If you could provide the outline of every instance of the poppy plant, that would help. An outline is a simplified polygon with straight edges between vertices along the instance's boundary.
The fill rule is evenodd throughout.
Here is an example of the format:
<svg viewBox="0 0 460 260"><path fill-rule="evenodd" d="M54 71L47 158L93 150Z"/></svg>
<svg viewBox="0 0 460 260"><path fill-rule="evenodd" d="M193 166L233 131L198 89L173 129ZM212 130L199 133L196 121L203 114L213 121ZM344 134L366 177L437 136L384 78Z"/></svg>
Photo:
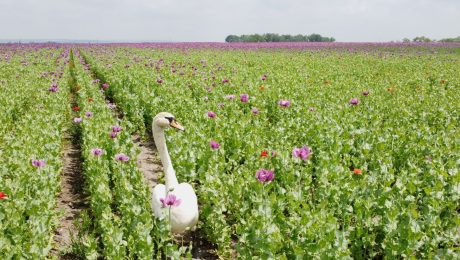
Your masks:
<svg viewBox="0 0 460 260"><path fill-rule="evenodd" d="M358 105L359 104L359 100L356 98L352 98L349 102L350 105Z"/></svg>
<svg viewBox="0 0 460 260"><path fill-rule="evenodd" d="M304 146L300 148L294 148L292 152L293 156L297 158L299 158L304 161L309 159L309 158L312 154L313 153L311 149L307 146Z"/></svg>
<svg viewBox="0 0 460 260"><path fill-rule="evenodd" d="M216 116L216 114L212 111L208 111L207 114L208 117L211 118L215 118Z"/></svg>
<svg viewBox="0 0 460 260"><path fill-rule="evenodd" d="M74 109L72 110L76 112L80 110L80 107L79 106L75 106L71 109Z"/></svg>
<svg viewBox="0 0 460 260"><path fill-rule="evenodd" d="M279 106L284 107L289 107L291 104L289 100L279 100L278 103Z"/></svg>
<svg viewBox="0 0 460 260"><path fill-rule="evenodd" d="M103 149L97 148L95 148L91 150L91 154L94 156L98 157L102 155L103 153Z"/></svg>
<svg viewBox="0 0 460 260"><path fill-rule="evenodd" d="M358 175L362 174L362 170L358 168L355 168L353 171L354 174L358 174Z"/></svg>
<svg viewBox="0 0 460 260"><path fill-rule="evenodd" d="M268 155L267 151L263 150L260 155L260 157L268 157Z"/></svg>
<svg viewBox="0 0 460 260"><path fill-rule="evenodd" d="M240 97L240 101L244 103L247 103L249 99L249 95L247 94L241 94Z"/></svg>
<svg viewBox="0 0 460 260"><path fill-rule="evenodd" d="M116 160L120 161L125 162L129 161L130 158L126 155L122 153L118 154L116 154L115 157Z"/></svg>
<svg viewBox="0 0 460 260"><path fill-rule="evenodd" d="M213 140L211 142L210 140L210 145L211 149L216 150L220 148L220 144Z"/></svg>
<svg viewBox="0 0 460 260"><path fill-rule="evenodd" d="M31 162L34 167L40 168L46 166L46 162L44 160L40 160L32 159L32 161Z"/></svg>

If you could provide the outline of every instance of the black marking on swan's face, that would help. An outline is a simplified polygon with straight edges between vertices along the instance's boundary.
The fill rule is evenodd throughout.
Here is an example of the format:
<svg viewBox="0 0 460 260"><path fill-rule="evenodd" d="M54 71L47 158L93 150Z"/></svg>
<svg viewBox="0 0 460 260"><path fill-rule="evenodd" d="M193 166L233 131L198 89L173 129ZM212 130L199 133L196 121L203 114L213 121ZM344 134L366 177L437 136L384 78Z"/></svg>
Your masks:
<svg viewBox="0 0 460 260"><path fill-rule="evenodd" d="M172 123L175 119L176 118L168 116L166 117L165 118L170 122L168 123Z"/></svg>

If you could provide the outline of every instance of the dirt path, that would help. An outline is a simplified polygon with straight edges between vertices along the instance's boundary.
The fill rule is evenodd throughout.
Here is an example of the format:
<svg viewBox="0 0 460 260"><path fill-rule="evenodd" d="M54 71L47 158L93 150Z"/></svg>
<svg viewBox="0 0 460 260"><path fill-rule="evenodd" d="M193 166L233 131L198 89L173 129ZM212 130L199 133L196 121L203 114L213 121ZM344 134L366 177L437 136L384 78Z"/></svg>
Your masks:
<svg viewBox="0 0 460 260"><path fill-rule="evenodd" d="M81 152L79 145L75 142L73 142L72 136L66 134L64 143L63 160L64 165L61 177L61 191L58 196L58 210L64 212L64 215L61 217L59 225L55 232L54 239L56 245L52 252L55 255L64 250L71 244L71 235L75 236L77 232L74 222L76 220L83 209L87 208L83 194L83 189L84 181L82 173Z"/></svg>

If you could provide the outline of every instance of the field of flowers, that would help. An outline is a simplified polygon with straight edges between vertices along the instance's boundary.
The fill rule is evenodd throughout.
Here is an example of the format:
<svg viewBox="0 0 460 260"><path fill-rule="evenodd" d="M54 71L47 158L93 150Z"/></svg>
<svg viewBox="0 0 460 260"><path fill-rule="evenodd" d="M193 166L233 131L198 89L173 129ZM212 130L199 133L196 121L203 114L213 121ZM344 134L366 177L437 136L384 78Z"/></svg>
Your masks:
<svg viewBox="0 0 460 260"><path fill-rule="evenodd" d="M177 244L168 234L166 222L155 220L150 209L148 188L136 163L138 152L132 140L133 134L150 135L153 115L168 110L186 128L186 132L166 131L167 143L179 181L191 183L197 194L201 214L197 232L202 239L216 246L216 256L223 258L259 259L412 258L454 258L459 256L460 221L460 45L451 44L412 45L384 44L284 44L167 44L83 45L20 47L12 45L0 47L0 123L0 255L4 258L43 258L49 254L58 213L55 207L59 184L61 142L64 131L72 131L80 137L85 185L89 208L81 217L80 234L73 247L74 252L87 258L132 259L190 256L190 250Z"/></svg>

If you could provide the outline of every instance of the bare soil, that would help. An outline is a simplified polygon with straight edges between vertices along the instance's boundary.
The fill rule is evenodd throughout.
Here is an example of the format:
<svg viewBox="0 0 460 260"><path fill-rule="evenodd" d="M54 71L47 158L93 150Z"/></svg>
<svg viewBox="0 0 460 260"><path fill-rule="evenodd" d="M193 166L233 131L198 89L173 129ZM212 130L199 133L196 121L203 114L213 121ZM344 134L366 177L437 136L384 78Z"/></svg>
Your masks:
<svg viewBox="0 0 460 260"><path fill-rule="evenodd" d="M74 222L82 211L88 207L83 194L83 189L84 181L82 173L81 151L79 145L73 142L70 135L66 134L62 156L64 165L61 177L61 191L58 196L58 211L64 212L63 216L61 217L59 225L54 234L54 240L56 244L51 253L55 255L67 249L71 244L72 236L76 236L78 231L75 226Z"/></svg>

